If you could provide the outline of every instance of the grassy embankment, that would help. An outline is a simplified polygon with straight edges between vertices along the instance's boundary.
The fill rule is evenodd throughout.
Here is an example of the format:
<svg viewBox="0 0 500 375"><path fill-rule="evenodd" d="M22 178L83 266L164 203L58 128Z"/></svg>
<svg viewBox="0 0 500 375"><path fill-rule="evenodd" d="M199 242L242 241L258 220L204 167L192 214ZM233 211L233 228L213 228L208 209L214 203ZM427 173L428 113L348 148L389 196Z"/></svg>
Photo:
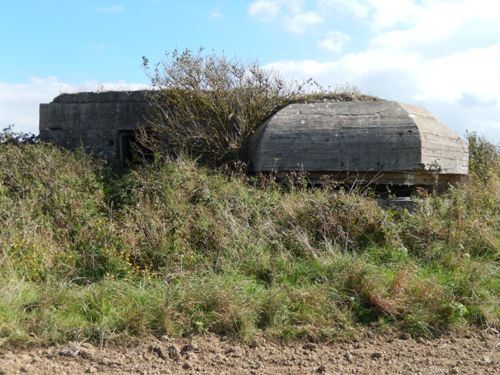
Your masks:
<svg viewBox="0 0 500 375"><path fill-rule="evenodd" d="M500 171L497 153L490 154L484 163L484 142L471 136L473 174L468 184L451 190L447 196L425 198L414 213L384 211L366 194L296 187L283 188L271 183L262 183L200 167L188 160L158 163L132 170L121 177L111 177L103 166L79 152L72 153L44 144L0 144L0 343L11 345L30 343L43 344L73 340L120 342L131 336L215 332L246 340L259 333L281 338L312 337L327 339L352 335L368 327L379 330L396 329L430 336L455 328L500 326L500 276L498 266L500 250Z"/></svg>

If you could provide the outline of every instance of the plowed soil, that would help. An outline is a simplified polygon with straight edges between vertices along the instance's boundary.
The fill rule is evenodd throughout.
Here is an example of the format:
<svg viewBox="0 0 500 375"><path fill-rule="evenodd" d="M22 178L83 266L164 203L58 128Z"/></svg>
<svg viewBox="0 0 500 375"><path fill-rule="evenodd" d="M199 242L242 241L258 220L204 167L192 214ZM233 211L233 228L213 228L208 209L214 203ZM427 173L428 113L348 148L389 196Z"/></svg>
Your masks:
<svg viewBox="0 0 500 375"><path fill-rule="evenodd" d="M85 343L72 343L59 347L6 350L0 349L0 375L23 374L164 374L414 374L500 374L500 336L496 330L490 329L486 331L454 335L433 339L412 338L408 336L370 336L361 340L326 344L307 342L283 344L263 339L258 339L247 345L216 336L205 336L179 340L164 337L160 339L142 339L121 347L99 347Z"/></svg>

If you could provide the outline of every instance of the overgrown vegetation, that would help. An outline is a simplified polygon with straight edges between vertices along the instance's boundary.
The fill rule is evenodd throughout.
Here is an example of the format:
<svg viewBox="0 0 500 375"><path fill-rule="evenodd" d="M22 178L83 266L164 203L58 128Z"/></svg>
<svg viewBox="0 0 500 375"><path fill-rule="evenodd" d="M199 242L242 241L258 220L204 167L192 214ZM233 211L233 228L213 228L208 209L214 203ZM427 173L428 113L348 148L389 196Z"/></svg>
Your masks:
<svg viewBox="0 0 500 375"><path fill-rule="evenodd" d="M482 155L482 149L493 150L481 139L470 162L488 169L475 173L467 184L450 190L446 196L423 198L415 213L384 211L366 194L291 186L284 188L269 181L250 181L243 175L223 173L201 167L189 159L159 162L137 168L120 177L110 177L104 166L80 152L71 153L45 144L0 143L0 335L5 345L83 340L120 342L131 336L215 332L247 340L259 332L278 338L314 337L328 340L360 333L368 324L373 329L398 329L417 334L434 335L454 328L500 326L499 301L500 201L498 152Z"/></svg>
<svg viewBox="0 0 500 375"><path fill-rule="evenodd" d="M246 162L246 149L249 138L260 124L274 112L290 103L328 99L339 101L372 101L378 99L360 93L355 88L344 85L332 90L323 88L313 80L302 82L291 82L284 79L277 73L263 68L256 63L248 63L213 52L209 53L202 49L196 52L189 50L168 52L165 60L151 68L148 58L143 57L144 67L149 74L154 89L148 93L154 110L150 121L153 137L147 137L148 147L160 152L162 147L154 143L155 139L168 139L169 143L168 152L174 156L185 154L205 165L212 167L231 166L235 162Z"/></svg>
<svg viewBox="0 0 500 375"><path fill-rule="evenodd" d="M155 134L165 132L174 155L157 155L150 164L132 167L123 175L114 177L104 164L79 151L69 152L6 129L0 136L0 345L45 344L73 340L117 343L137 334L174 335L213 332L247 340L259 333L282 339L307 337L326 340L358 334L368 327L379 330L395 329L430 336L458 328L500 326L500 154L497 148L475 134L469 134L471 176L468 182L439 197L423 197L414 212L383 210L367 191L307 187L305 183L275 184L270 176L246 177L242 163L247 140L258 125L278 107L294 101L328 98L336 100L376 100L355 92L328 92L289 84L254 64L244 64L210 54L185 52L171 55L171 60L153 70L155 116L150 120ZM143 141L154 142L156 137L146 137Z"/></svg>

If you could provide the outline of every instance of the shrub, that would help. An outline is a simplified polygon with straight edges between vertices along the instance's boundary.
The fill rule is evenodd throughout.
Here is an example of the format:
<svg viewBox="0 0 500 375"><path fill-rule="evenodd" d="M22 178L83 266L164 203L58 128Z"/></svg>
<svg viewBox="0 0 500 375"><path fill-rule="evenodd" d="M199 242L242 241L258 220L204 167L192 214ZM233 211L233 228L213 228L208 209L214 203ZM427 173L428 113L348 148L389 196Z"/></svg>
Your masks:
<svg viewBox="0 0 500 375"><path fill-rule="evenodd" d="M211 167L217 167L240 161L247 162L246 149L249 138L260 124L277 110L292 102L315 101L327 98L335 101L376 100L376 98L361 94L357 89L349 86L341 86L334 90L326 90L311 80L301 83L288 81L280 77L277 73L264 68L255 63L248 63L229 58L223 54L207 53L202 49L197 52L189 50L168 52L166 60L158 64L151 70L148 59L143 57L145 67L150 74L153 90L148 93L153 110L148 138L146 131L143 141L147 147L162 151L161 143L158 139L168 140L168 151L174 155L186 154L191 158Z"/></svg>
<svg viewBox="0 0 500 375"><path fill-rule="evenodd" d="M2 228L0 235L0 245L5 255L0 261L0 271L11 268L17 269L27 280L42 280L53 272L71 278L83 278L82 281L101 279L107 272L126 268L126 263L121 261L118 250L121 246L116 243L115 228L109 220L110 211L106 202L103 164L86 155L82 151L70 152L45 144L29 144L16 142L0 144L0 224Z"/></svg>
<svg viewBox="0 0 500 375"><path fill-rule="evenodd" d="M500 150L499 146L496 146L481 136L474 132L467 132L466 136L469 146L469 173L473 175L475 179L485 182L495 177L500 179Z"/></svg>
<svg viewBox="0 0 500 375"><path fill-rule="evenodd" d="M309 188L304 184L277 185L269 177L263 184L241 174L215 171L186 158L155 161L149 165L133 168L120 176L109 175L102 164L79 151L68 152L48 144L0 143L0 337L10 344L61 342L67 340L120 341L133 335L217 332L247 340L259 332L285 339L302 337L328 339L356 334L371 326L383 329L388 326L420 334L435 335L455 327L500 326L499 293L500 225L498 170L492 169L487 181L473 173L469 181L441 196L423 198L414 213L383 210L369 194L354 190L349 192L327 188Z"/></svg>
<svg viewBox="0 0 500 375"><path fill-rule="evenodd" d="M157 65L151 77L154 90L149 94L155 110L152 122L155 128L166 134L169 149L178 156L182 151L209 165L215 166L244 159L243 152L247 140L257 126L277 107L290 100L296 95L296 90L274 73L268 72L254 63L246 63L213 53L206 54L203 50L196 52L186 50L182 52L174 50L162 64ZM148 61L144 58L144 65L148 68Z"/></svg>
<svg viewBox="0 0 500 375"><path fill-rule="evenodd" d="M9 125L0 132L0 144L3 143L19 144L24 143L38 143L38 137L31 133L19 132L14 131L14 125Z"/></svg>

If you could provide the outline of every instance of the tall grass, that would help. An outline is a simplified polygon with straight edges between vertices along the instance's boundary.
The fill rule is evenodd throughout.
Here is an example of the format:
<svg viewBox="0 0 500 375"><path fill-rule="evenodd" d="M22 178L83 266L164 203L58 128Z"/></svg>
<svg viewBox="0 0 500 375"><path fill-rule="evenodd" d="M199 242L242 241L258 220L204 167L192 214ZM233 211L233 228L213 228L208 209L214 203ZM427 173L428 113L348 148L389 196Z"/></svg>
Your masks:
<svg viewBox="0 0 500 375"><path fill-rule="evenodd" d="M81 152L68 152L47 144L0 143L0 340L6 345L33 343L44 344L68 340L121 341L135 335L215 332L247 340L259 332L278 338L312 337L326 339L355 334L367 329L398 329L418 334L434 335L451 329L500 325L499 303L500 205L498 150L482 168L477 171L466 184L452 189L444 196L423 198L414 213L382 210L368 194L327 189L309 189L299 186L282 187L271 182L261 184L237 173L225 174L202 167L188 159L164 161L133 169L121 177L111 176L104 165ZM482 166L480 153L471 160Z"/></svg>

